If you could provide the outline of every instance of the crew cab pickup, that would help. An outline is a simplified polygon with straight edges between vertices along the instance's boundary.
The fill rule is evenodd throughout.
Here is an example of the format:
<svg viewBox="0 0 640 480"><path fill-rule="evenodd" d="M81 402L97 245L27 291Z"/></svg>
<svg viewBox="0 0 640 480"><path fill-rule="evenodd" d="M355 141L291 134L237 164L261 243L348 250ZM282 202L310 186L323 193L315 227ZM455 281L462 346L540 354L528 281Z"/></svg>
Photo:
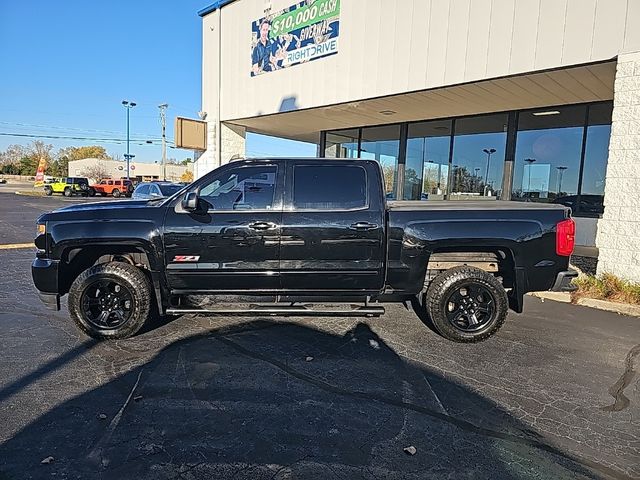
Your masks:
<svg viewBox="0 0 640 480"><path fill-rule="evenodd" d="M37 253L32 266L33 280L43 302L59 310L61 296L68 294L69 315L86 334L96 338L124 338L135 334L151 316L169 314L380 316L388 302L403 302L411 306L443 336L457 342L474 342L486 339L500 329L510 308L521 313L524 293L531 291L571 289L571 280L577 274L567 268L574 243L575 225L564 205L494 201L388 201L385 196L382 170L377 162L368 160L310 159L257 159L235 161L216 169L167 199L83 204L65 207L38 218Z"/></svg>

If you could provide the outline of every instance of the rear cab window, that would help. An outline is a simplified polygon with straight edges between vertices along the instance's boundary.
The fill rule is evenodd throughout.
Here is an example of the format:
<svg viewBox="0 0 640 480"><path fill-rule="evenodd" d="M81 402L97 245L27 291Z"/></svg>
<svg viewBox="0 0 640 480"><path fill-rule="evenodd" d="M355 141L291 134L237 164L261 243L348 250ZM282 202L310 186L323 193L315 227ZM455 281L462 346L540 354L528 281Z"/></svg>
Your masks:
<svg viewBox="0 0 640 480"><path fill-rule="evenodd" d="M351 210L368 208L368 196L367 173L364 167L357 165L306 165L302 164L293 166L293 182L292 205L297 210Z"/></svg>

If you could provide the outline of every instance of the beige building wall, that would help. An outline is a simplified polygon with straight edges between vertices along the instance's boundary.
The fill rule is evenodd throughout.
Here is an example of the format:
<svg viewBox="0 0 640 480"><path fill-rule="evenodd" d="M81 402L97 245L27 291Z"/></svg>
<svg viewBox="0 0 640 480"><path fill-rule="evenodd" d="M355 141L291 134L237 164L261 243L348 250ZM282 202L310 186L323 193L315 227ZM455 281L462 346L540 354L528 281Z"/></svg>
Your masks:
<svg viewBox="0 0 640 480"><path fill-rule="evenodd" d="M113 178L119 178L126 177L126 161L107 160L94 158L89 158L75 161L70 161L68 165L68 176L88 176L94 166L100 166L107 172L107 176ZM163 178L162 165L154 163L136 162L131 162L130 178L139 176ZM191 163L185 166L168 164L166 167L167 180L179 182L182 176L185 172L193 172L194 164ZM90 180L97 181L97 178L90 178Z"/></svg>
<svg viewBox="0 0 640 480"><path fill-rule="evenodd" d="M611 59L620 53L640 50L640 1L633 0L341 0L338 54L256 77L250 77L250 23L264 16L265 0L238 0L204 17L203 84L203 106L206 111L214 110L219 99L221 121L275 113L292 107L302 109L492 78ZM268 4L275 10L290 6L294 0L271 0ZM221 22L221 32L216 31L218 16ZM220 64L214 60L220 54Z"/></svg>

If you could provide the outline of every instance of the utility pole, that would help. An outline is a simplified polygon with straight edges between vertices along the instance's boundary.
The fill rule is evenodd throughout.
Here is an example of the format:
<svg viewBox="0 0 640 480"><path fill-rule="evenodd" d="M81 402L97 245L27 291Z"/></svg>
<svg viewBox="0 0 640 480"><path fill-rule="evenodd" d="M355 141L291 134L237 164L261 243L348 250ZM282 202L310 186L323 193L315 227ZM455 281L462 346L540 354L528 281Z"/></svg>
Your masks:
<svg viewBox="0 0 640 480"><path fill-rule="evenodd" d="M166 181L166 109L168 108L168 104L165 103L158 106L160 110L160 120L162 132L162 166L163 180Z"/></svg>

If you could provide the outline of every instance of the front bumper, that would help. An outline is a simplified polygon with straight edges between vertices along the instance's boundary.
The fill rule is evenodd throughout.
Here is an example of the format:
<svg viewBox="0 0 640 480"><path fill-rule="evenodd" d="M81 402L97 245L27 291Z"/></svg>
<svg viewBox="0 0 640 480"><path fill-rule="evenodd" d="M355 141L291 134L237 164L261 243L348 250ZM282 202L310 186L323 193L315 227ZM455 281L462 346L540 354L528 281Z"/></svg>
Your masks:
<svg viewBox="0 0 640 480"><path fill-rule="evenodd" d="M59 262L55 260L36 258L32 264L32 276L34 284L39 293L40 298L47 307L59 310L60 308L58 288L58 266Z"/></svg>
<svg viewBox="0 0 640 480"><path fill-rule="evenodd" d="M576 290L577 288L572 282L573 279L578 277L578 272L574 270L568 270L566 271L562 271L557 274L556 280L553 287L549 290L559 292L571 292Z"/></svg>

